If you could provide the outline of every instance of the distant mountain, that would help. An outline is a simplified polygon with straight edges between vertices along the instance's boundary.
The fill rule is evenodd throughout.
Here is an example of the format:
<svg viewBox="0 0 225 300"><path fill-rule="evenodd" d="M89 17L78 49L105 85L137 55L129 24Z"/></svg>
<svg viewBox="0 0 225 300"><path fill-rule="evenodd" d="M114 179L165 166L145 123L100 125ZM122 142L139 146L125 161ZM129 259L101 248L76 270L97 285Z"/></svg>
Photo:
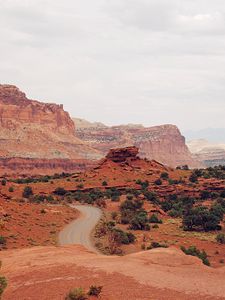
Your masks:
<svg viewBox="0 0 225 300"><path fill-rule="evenodd" d="M187 145L189 149L193 155L194 158L200 161L205 165L208 166L225 165L225 143L213 143L208 141L204 139L199 139L197 140L193 140L188 142Z"/></svg>
<svg viewBox="0 0 225 300"><path fill-rule="evenodd" d="M183 135L185 136L187 141L199 139L204 139L210 142L217 143L225 143L225 128L204 128L206 129L196 130L189 130L183 131Z"/></svg>

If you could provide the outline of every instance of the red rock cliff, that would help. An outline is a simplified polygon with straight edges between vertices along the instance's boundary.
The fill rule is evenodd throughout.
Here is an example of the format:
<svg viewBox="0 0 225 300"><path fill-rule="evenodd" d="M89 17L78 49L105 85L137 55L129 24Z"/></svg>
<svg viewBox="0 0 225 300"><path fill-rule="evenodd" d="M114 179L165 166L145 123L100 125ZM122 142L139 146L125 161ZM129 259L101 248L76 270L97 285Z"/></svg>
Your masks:
<svg viewBox="0 0 225 300"><path fill-rule="evenodd" d="M139 156L142 158L146 158L150 160L155 160L166 165L174 167L181 165L187 164L191 167L197 167L201 165L198 161L193 159L191 154L185 143L185 139L181 134L178 128L173 125L166 125L150 127L146 128L142 126L133 125L108 127L93 127L89 126L86 128L76 128L76 136L86 142L92 147L101 151L102 155L106 155L109 149L119 147L136 146L139 150Z"/></svg>
<svg viewBox="0 0 225 300"><path fill-rule="evenodd" d="M18 128L18 126L23 126L32 124L43 125L46 129L65 134L69 134L73 135L75 128L74 123L71 119L68 113L64 111L62 105L51 104L47 104L36 101L32 101L27 99L25 94L16 87L11 85L0 85L0 126L3 128L14 130Z"/></svg>

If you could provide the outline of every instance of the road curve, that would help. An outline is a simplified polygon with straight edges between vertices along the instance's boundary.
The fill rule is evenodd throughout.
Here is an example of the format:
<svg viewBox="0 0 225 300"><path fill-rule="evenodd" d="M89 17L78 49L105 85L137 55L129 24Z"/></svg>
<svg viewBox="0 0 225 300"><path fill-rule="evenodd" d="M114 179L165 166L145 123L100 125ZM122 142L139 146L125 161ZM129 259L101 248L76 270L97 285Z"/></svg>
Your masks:
<svg viewBox="0 0 225 300"><path fill-rule="evenodd" d="M92 243L91 238L91 233L94 228L100 219L102 215L102 214L101 210L95 207L89 206L76 205L74 206L70 206L80 211L81 215L79 219L75 220L64 228L59 234L59 245L63 245L78 244L82 245L88 249L89 250L94 252L98 252L97 250Z"/></svg>

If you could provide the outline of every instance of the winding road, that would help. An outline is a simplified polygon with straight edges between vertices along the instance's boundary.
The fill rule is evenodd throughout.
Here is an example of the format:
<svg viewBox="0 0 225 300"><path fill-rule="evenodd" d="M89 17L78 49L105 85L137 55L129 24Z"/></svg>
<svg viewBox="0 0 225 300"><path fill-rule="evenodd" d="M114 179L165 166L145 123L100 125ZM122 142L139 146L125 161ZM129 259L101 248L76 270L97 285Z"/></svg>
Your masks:
<svg viewBox="0 0 225 300"><path fill-rule="evenodd" d="M91 238L91 233L92 231L99 221L102 215L102 214L101 210L95 207L89 206L76 205L74 206L70 206L80 211L81 215L78 219L75 220L64 228L59 234L59 245L63 246L64 245L78 244L82 245L89 250L93 252L98 252L97 250L92 243Z"/></svg>

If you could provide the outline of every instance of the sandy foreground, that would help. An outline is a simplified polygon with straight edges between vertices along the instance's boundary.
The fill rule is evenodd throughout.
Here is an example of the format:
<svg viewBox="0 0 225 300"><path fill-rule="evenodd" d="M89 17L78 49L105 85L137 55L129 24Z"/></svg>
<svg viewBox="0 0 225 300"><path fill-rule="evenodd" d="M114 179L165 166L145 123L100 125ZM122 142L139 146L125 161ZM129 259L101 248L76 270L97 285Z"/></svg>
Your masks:
<svg viewBox="0 0 225 300"><path fill-rule="evenodd" d="M121 257L114 256L112 257L95 254L90 252L81 246L75 245L74 246L54 247L55 246L43 247L36 247L27 249L15 250L10 250L0 253L0 259L3 263L2 272L8 279L8 287L3 296L3 300L26 300L31 299L48 300L52 299L57 300L63 300L70 289L77 287L82 287L87 290L90 285L99 285L103 286L103 292L100 299L125 299L133 300L142 299L150 300L183 299L196 299L200 300L211 299L225 299L225 268L215 269L202 265L201 261L195 257L187 256L180 251L174 248L164 249L158 249L142 252Z"/></svg>

